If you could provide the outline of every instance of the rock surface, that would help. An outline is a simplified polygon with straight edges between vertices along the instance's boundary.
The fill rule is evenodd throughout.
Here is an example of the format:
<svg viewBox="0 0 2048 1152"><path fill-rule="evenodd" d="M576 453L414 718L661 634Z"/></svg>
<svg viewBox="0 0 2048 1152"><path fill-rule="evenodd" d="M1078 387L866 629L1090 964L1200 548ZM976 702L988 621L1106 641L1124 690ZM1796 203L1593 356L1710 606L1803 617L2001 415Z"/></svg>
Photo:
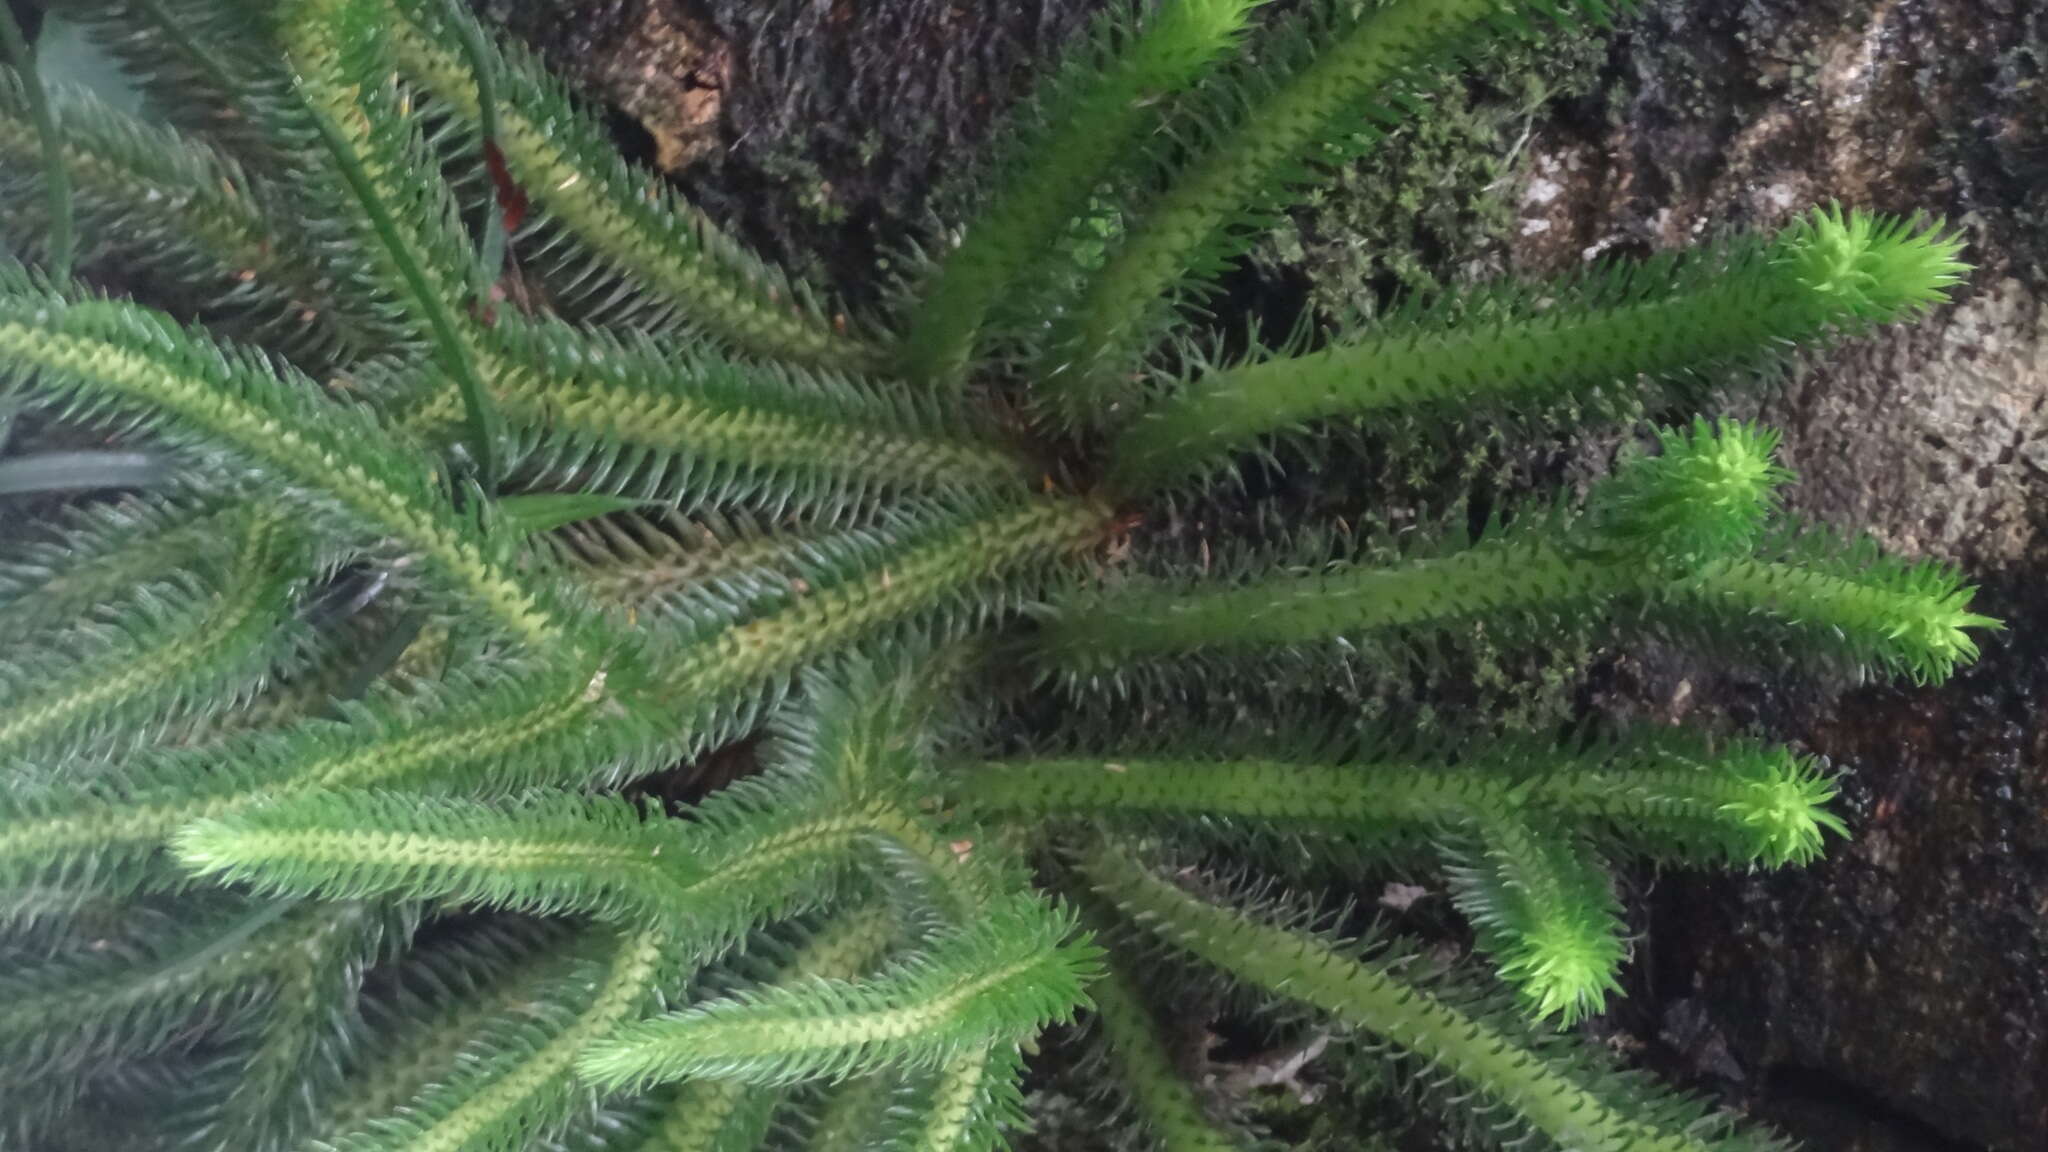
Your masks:
<svg viewBox="0 0 2048 1152"><path fill-rule="evenodd" d="M1845 800L1858 836L1807 872L1749 879L1658 878L1628 1017L1701 1080L1829 1152L2011 1152L2048 1147L2048 649L2037 630L2048 623L2048 212L2048 9L2018 0L1653 0L1612 45L1556 54L1566 63L1507 59L1444 99L1458 109L1431 137L1391 143L1440 183L1389 199L1370 229L1345 211L1346 182L1273 253L1326 299L1344 299L1396 281L1482 270L1556 273L1595 255L1665 249L1730 225L1774 226L1816 201L1941 214L1965 230L1978 271L1956 302L1923 324L1835 350L1755 411L1786 431L1800 513L1872 531L1893 549L1960 562L1984 582L1983 609L2010 620L1977 668L1940 689L1859 688L1767 681L1653 652L1618 663L1603 701L1615 709L1763 725L1850 769ZM1074 0L995 5L912 0L856 5L828 0L560 0L525 6L514 22L622 113L622 127L705 201L781 256L825 252L817 271L843 284L870 280L876 258L927 217L934 193L1090 5ZM1416 236L1426 224L1460 243L1434 251ZM1443 251L1478 252L1470 265L1443 268Z"/></svg>

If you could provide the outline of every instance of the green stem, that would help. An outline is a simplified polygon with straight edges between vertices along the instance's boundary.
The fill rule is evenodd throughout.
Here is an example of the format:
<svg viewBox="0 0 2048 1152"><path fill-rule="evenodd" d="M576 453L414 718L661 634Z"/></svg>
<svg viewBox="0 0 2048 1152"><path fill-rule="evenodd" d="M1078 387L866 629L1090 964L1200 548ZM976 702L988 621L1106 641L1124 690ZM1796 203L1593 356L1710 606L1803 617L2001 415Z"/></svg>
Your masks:
<svg viewBox="0 0 2048 1152"><path fill-rule="evenodd" d="M1146 816L1267 822L1352 835L1398 835L1534 810L1573 825L1604 824L1629 847L1659 859L1773 866L1805 862L1820 852L1825 832L1842 833L1842 823L1825 809L1837 790L1812 762L1781 746L1736 742L1715 752L1654 733L1580 752L1525 744L1474 750L1454 763L1370 758L1324 763L1146 755L1000 761L981 764L956 775L948 792L976 811L1014 818Z"/></svg>
<svg viewBox="0 0 2048 1152"><path fill-rule="evenodd" d="M1004 1059L1009 1046L996 1045L966 1049L951 1057L939 1070L919 1102L916 1124L902 1145L909 1152L959 1152L982 1147L972 1143L985 1102L993 1090L990 1081L999 1074L1016 1075L1014 1068L992 1068Z"/></svg>
<svg viewBox="0 0 2048 1152"><path fill-rule="evenodd" d="M1159 403L1121 433L1112 449L1112 483L1120 492L1139 494L1197 474L1264 436L1332 418L1374 418L1419 411L1454 420L1477 410L1529 408L1564 395L1591 400L1614 390L1634 396L1644 380L1669 380L1706 367L1758 359L1778 347L1898 318L1938 300L1959 275L1958 244L1938 230L1899 220L1836 210L1811 212L1766 242L1743 239L1716 251L1595 276L1589 280L1521 290L1500 300L1455 298L1438 305L1438 315L1512 313L1470 324L1398 321L1384 332L1308 354L1267 358L1208 373Z"/></svg>
<svg viewBox="0 0 2048 1152"><path fill-rule="evenodd" d="M1219 649L1274 647L1480 622L1512 625L1536 609L1567 610L1584 617L1613 604L1659 609L1674 624L1704 635L1758 616L1797 627L1816 644L1911 676L1920 683L1938 683L1979 654L1969 629L1997 629L2000 621L1968 611L1973 592L1939 564L1900 565L1874 552L1831 543L1809 550L1808 562L1748 558L1715 560L1689 572L1664 560L1661 545L1649 549L1603 538L1597 525L1587 531L1539 526L1498 535L1461 551L1377 567L1338 563L1311 574L1267 576L1235 587L1179 587L1138 582L1065 608L1036 637L1044 662L1073 674L1109 668L1132 658Z"/></svg>
<svg viewBox="0 0 2048 1152"><path fill-rule="evenodd" d="M1313 574L1270 577L1241 587L1189 590L1132 587L1060 615L1043 630L1039 641L1051 661L1092 665L1130 657L1217 648L1289 645L1332 637L1439 624L1539 606L1598 600L1639 587L1646 571L1640 562L1618 563L1568 554L1553 537L1532 532L1488 541L1457 553L1382 567L1336 565Z"/></svg>
<svg viewBox="0 0 2048 1152"><path fill-rule="evenodd" d="M1620 992L1616 974L1628 951L1608 869L1574 831L1551 820L1534 822L1521 810L1482 813L1476 822L1476 844L1463 852L1463 862L1450 870L1455 902L1475 931L1477 949L1491 956L1502 979L1517 987L1528 1010L1538 1019L1557 1015L1559 1027L1569 1027L1585 1016L1604 1011L1607 994Z"/></svg>
<svg viewBox="0 0 2048 1152"><path fill-rule="evenodd" d="M932 1068L959 1052L1018 1042L1053 1020L1069 1019L1095 969L1090 947L1062 943L1073 923L1031 901L1019 901L939 939L922 956L857 981L813 979L713 1001L630 1025L592 1046L577 1060L580 1075L600 1089L634 1091L682 1078L715 1077L771 1086L888 1067Z"/></svg>
<svg viewBox="0 0 2048 1152"><path fill-rule="evenodd" d="M1921 684L1945 682L1957 666L1971 664L1979 650L1968 629L2000 630L2000 620L1968 611L1974 589L1961 587L1946 570L1932 564L1863 573L1761 559L1741 558L1715 562L1669 588L1671 598L1744 614L1762 613L1823 630L1859 659L1872 659L1889 670L1902 671Z"/></svg>

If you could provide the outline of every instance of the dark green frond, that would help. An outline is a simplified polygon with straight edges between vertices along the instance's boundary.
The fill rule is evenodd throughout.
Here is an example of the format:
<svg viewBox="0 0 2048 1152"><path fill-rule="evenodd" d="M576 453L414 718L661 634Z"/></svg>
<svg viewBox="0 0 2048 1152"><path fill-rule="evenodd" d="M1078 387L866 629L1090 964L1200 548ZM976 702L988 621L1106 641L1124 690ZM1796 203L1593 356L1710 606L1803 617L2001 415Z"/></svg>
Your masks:
<svg viewBox="0 0 2048 1152"><path fill-rule="evenodd" d="M568 581L594 602L631 621L671 619L689 621L708 611L745 612L759 590L789 579L814 555L841 552L855 547L870 534L859 528L771 528L748 516L665 513L614 516L577 525L545 537L542 545Z"/></svg>
<svg viewBox="0 0 2048 1152"><path fill-rule="evenodd" d="M128 740L182 714L240 698L261 680L290 634L281 628L303 576L295 538L279 516L247 518L227 543L235 550L209 571L212 587L171 585L143 595L103 622L89 622L53 638L36 659L0 667L0 758L47 757L72 747L108 742L112 734L125 732Z"/></svg>
<svg viewBox="0 0 2048 1152"><path fill-rule="evenodd" d="M931 638L989 624L1016 609L1033 579L1086 551L1102 538L1108 511L1087 501L1031 499L1012 504L991 502L961 510L917 505L882 528L842 542L845 547L811 549L799 571L740 618L708 616L661 667L665 696L704 719L690 727L700 740L714 740L780 697L793 674L822 655L891 635Z"/></svg>
<svg viewBox="0 0 2048 1152"><path fill-rule="evenodd" d="M37 50L32 47L11 5L0 13L0 52L16 81L16 86L35 147L45 209L46 241L50 271L60 280L71 277L76 253L76 236L69 165L60 130L51 106L50 94L41 77Z"/></svg>
<svg viewBox="0 0 2048 1152"><path fill-rule="evenodd" d="M334 287L262 190L232 160L203 144L111 109L86 92L63 90L55 98L85 263L110 265L241 338L266 342L302 364L326 364L370 349L380 333L342 307ZM15 253L30 260L41 255L48 228L40 170L32 160L34 144L18 78L0 72L0 157L7 161L5 178L0 180L0 232Z"/></svg>
<svg viewBox="0 0 2048 1152"><path fill-rule="evenodd" d="M591 930L570 970L537 991L521 1010L494 1019L465 1047L454 1067L396 1113L332 1144L337 1152L516 1152L531 1140L557 1131L577 1107L589 1107L595 1099L568 1074L578 1051L659 1002L660 981L674 973L674 961L664 955L665 935L659 929L634 929L615 933Z"/></svg>
<svg viewBox="0 0 2048 1152"><path fill-rule="evenodd" d="M730 1079L701 1079L685 1082L657 1096L642 1139L627 1139L617 1146L631 1152L753 1152L763 1146L787 1093L779 1088ZM780 965L770 981L777 988L801 988L818 979L850 980L863 974L888 950L896 927L895 918L885 906L858 907L829 920Z"/></svg>
<svg viewBox="0 0 2048 1152"><path fill-rule="evenodd" d="M429 462L377 427L365 411L324 399L310 381L289 369L248 353L230 351L139 306L106 300L65 298L24 272L0 268L0 386L10 391L32 376L34 392L75 420L118 415L146 423L169 443L200 452L223 451L302 490L368 536L391 535L426 554L455 586L476 597L504 627L527 640L549 646L574 627L541 602L542 594L503 563L511 540L493 539L453 511Z"/></svg>
<svg viewBox="0 0 2048 1152"><path fill-rule="evenodd" d="M1023 1103L1019 1085L1023 1068L1023 1056L1018 1043L998 1043L988 1048L958 1052L938 1068L911 1079L905 1102L889 1120L879 1147L887 1152L996 1152L1006 1146L1005 1132L1023 1125Z"/></svg>
<svg viewBox="0 0 2048 1152"><path fill-rule="evenodd" d="M815 1106L816 1116L801 1146L805 1152L865 1152L871 1147L874 1134L884 1128L884 1120L901 1088L899 1078L893 1074L875 1073L850 1078L826 1088L823 1102Z"/></svg>
<svg viewBox="0 0 2048 1152"><path fill-rule="evenodd" d="M1022 460L928 398L887 396L872 385L824 372L765 368L730 361L698 345L659 345L641 334L618 337L547 321L506 318L481 340L493 364L490 391L518 445L513 464L522 483L572 487L694 506L743 503L775 513L791 506L828 509L868 493L902 489L1023 490L1026 474ZM403 417L407 427L430 439L461 423L461 398L444 387Z"/></svg>
<svg viewBox="0 0 2048 1152"><path fill-rule="evenodd" d="M925 717L933 702L916 677L905 668L879 668L865 662L841 661L828 670L820 669L804 676L802 703L783 712L770 730L772 742L764 751L764 759L790 770L812 773L852 796L900 799L909 797L927 757Z"/></svg>
<svg viewBox="0 0 2048 1152"><path fill-rule="evenodd" d="M633 1152L755 1152L763 1147L785 1094L784 1090L728 1080L699 1080L681 1084L664 1093L652 1093L655 1106L643 1138L621 1140L616 1147Z"/></svg>
<svg viewBox="0 0 2048 1152"><path fill-rule="evenodd" d="M560 925L529 922L494 922L445 938L406 957L401 964L364 989L362 1008L369 1030L336 1090L319 1101L312 1129L331 1142L369 1127L429 1090L479 1036L518 1018L526 1005L561 982L579 958L573 934Z"/></svg>
<svg viewBox="0 0 2048 1152"><path fill-rule="evenodd" d="M945 678L945 660L937 657L925 667L880 668L860 660L842 660L803 677L801 703L784 711L768 731L774 742L764 749L764 761L826 781L849 810L860 813L872 829L885 867L942 925L974 924L987 910L1031 889L1028 871L1000 840L988 837L975 825L930 809L921 799L929 794L929 749L924 745L929 717L937 702L934 681Z"/></svg>
<svg viewBox="0 0 2048 1152"><path fill-rule="evenodd" d="M190 1035L194 1024L244 1016L265 1005L277 969L303 947L308 929L325 918L325 911L288 902L215 902L203 915L187 916L183 923L159 924L129 940L103 940L98 947L77 947L33 968L0 974L0 1063L13 1076L46 1075L53 1071L76 1073L98 1062L158 1051Z"/></svg>
<svg viewBox="0 0 2048 1152"><path fill-rule="evenodd" d="M847 900L848 892L858 892L863 885L846 882L851 869L872 867L874 830L869 821L826 804L794 804L788 780L751 786L745 781L716 795L696 812L710 839L702 879L681 893L673 906L692 955L717 955L747 937L759 926Z"/></svg>
<svg viewBox="0 0 2048 1152"><path fill-rule="evenodd" d="M91 1082L83 1077L44 1078L36 1084L36 1091L18 1102L10 1101L10 1112L0 1119L0 1152L41 1152L46 1149L68 1149L59 1133L74 1134L81 1126L79 1114L87 1102Z"/></svg>
<svg viewBox="0 0 2048 1152"><path fill-rule="evenodd" d="M105 609L141 589L173 581L177 573L194 569L220 539L237 534L240 522L254 511L254 505L230 493L175 489L71 507L55 522L7 542L0 557L0 639L13 644Z"/></svg>
<svg viewBox="0 0 2048 1152"><path fill-rule="evenodd" d="M297 947L280 957L269 973L270 987L262 1015L236 1033L231 1043L241 1057L241 1073L225 1081L218 1092L196 1094L167 1125L183 1129L187 1142L260 1152L285 1152L311 1133L316 1116L338 1089L357 1034L357 1001L364 971L405 948L418 916L403 910L340 903L307 916Z"/></svg>
<svg viewBox="0 0 2048 1152"><path fill-rule="evenodd" d="M343 194L331 198L351 222L357 249L368 254L375 287L395 301L439 371L442 385L461 399L467 445L485 488L496 485L499 420L486 384L498 371L480 345L478 317L488 313L487 287L478 283L475 250L463 229L452 194L429 163L427 149L392 73L394 59L386 33L388 14L376 0L294 0L280 12L282 37L318 143Z"/></svg>
<svg viewBox="0 0 2048 1152"><path fill-rule="evenodd" d="M85 25L94 39L121 61L125 74L148 95L152 108L175 125L253 162L262 174L270 175L304 159L279 140L303 125L304 112L291 90L291 74L273 47L275 9L270 0L67 0L65 15Z"/></svg>

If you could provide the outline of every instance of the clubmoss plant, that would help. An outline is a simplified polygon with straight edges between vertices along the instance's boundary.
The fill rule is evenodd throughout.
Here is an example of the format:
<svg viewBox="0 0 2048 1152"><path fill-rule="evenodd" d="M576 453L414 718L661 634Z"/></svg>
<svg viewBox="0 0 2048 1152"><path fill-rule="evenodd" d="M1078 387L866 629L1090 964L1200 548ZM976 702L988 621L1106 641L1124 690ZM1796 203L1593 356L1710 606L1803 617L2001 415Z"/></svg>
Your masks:
<svg viewBox="0 0 2048 1152"><path fill-rule="evenodd" d="M0 226L25 262L0 265L0 403L20 410L7 460L21 489L49 439L102 435L157 462L153 485L46 500L10 519L0 571L0 1149L416 1150L987 1149L1024 1121L1020 1079L1046 1028L1095 1053L1119 1129L1176 1151L1253 1147L1246 1118L1187 1076L1169 1021L1222 986L1256 1007L1295 1004L1378 1051L1479 1145L1603 1152L1737 1152L1779 1142L1614 1064L1565 1026L1601 1009L1629 952L1612 862L1766 869L1809 862L1840 832L1830 774L1809 756L1750 737L1579 724L1544 735L1430 731L1258 690L1330 679L1392 701L1460 673L1462 652L1649 635L1936 682L1976 656L1971 592L1952 571L1789 521L1772 431L1697 413L1704 386L1764 381L1789 347L1846 338L1933 306L1964 269L1942 228L1823 207L1773 233L1542 284L1481 286L1398 307L1370 325L1247 341L1203 320L1218 279L1305 189L1428 101L1428 84L1485 42L1615 16L1606 0L1314 2L1271 17L1253 0L1116 4L1070 52L982 171L979 214L928 244L888 315L854 316L774 269L616 152L595 119L534 61L444 0L80 0L72 6L171 121L146 125L22 72L0 73ZM1273 460L1317 460L1319 431L1354 424L1422 451L1458 430L1643 418L1673 419L1584 494L1416 528L1389 508L1358 507L1345 535L1233 543L1193 564L1159 528L1192 508L1258 503L1231 483ZM1479 956L1448 971L1301 884L1301 876L1440 866Z"/></svg>

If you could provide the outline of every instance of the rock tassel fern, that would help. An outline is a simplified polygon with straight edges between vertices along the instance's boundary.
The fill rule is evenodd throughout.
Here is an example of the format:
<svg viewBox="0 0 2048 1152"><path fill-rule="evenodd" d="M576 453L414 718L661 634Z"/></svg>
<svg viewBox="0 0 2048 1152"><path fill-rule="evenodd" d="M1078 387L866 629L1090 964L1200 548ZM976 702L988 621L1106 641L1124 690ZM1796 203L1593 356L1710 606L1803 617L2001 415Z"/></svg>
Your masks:
<svg viewBox="0 0 2048 1152"><path fill-rule="evenodd" d="M1429 80L1488 38L1611 16L1605 0L1316 3L1268 20L1253 0L1175 0L1107 15L1045 85L988 168L979 214L940 244L889 316L847 318L625 163L554 78L441 0L80 0L77 9L173 121L149 126L21 73L0 73L0 224L27 263L0 266L0 400L17 410L13 467L68 428L110 435L170 467L151 489L45 503L0 554L0 1068L4 1149L993 1148L1021 1118L1024 1059L1048 1025L1086 1019L1120 1123L1167 1149L1250 1148L1249 1123L1182 1076L1162 1021L1213 980L1266 1007L1292 1001L1417 1075L1408 1084L1487 1145L1671 1152L1773 1148L1777 1142L1614 1066L1560 1027L1600 1009L1628 952L1610 861L1771 868L1810 861L1841 828L1826 770L1783 746L1676 732L1432 733L1342 715L1314 687L1339 679L1383 700L1458 677L1470 650L1651 633L1938 682L1975 655L1970 593L1951 572L1787 521L1770 431L1689 416L1577 499L1349 546L1246 543L1212 571L1151 531L1260 459L1312 459L1318 429L1357 421L1426 455L1461 430L1685 411L1701 387L1760 379L1786 345L1840 339L1935 304L1963 270L1940 229L1825 208L1769 235L1549 283L1464 290L1327 339L1225 346L1187 328L1216 278L1308 182L1420 106ZM1444 973L1399 939L1348 940L1303 875L1437 861L1484 959ZM730 783L685 768L732 744L754 755ZM119 270L130 300L66 278L71 222L87 281ZM1257 691L1283 667L1296 700Z"/></svg>

